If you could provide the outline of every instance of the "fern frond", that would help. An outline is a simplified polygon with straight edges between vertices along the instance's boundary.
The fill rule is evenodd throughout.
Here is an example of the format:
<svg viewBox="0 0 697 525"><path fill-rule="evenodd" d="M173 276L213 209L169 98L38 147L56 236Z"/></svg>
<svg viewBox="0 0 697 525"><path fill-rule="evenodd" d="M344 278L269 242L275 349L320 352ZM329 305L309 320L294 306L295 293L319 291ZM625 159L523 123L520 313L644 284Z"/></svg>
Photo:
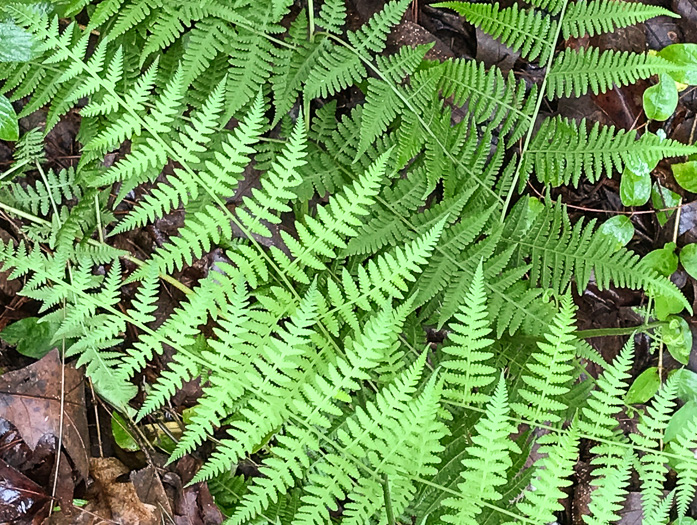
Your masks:
<svg viewBox="0 0 697 525"><path fill-rule="evenodd" d="M443 522L461 525L475 525L480 522L475 518L481 513L484 501L494 503L501 500L500 487L508 482L507 473L512 464L511 454L520 453L520 448L508 437L517 430L509 418L508 397L505 382L502 375L497 386L486 407L485 413L475 426L471 444L466 451L468 458L462 460L463 469L461 476L464 480L458 487L461 494L458 498L446 498L442 503L456 513L442 516Z"/></svg>
<svg viewBox="0 0 697 525"><path fill-rule="evenodd" d="M620 512L624 507L623 503L627 493L627 487L631 474L632 465L634 458L631 450L627 450L623 456L617 460L616 464L604 465L594 470L594 478L591 484L594 488L590 495L589 514L583 516L583 521L589 525L606 525L620 520L621 516Z"/></svg>
<svg viewBox="0 0 697 525"><path fill-rule="evenodd" d="M637 24L658 16L679 17L676 14L662 7L634 2L630 2L618 0L578 0L568 4L562 23L562 35L565 40L571 37L578 38L587 35L592 37L597 34L614 31L619 28Z"/></svg>
<svg viewBox="0 0 697 525"><path fill-rule="evenodd" d="M611 439L616 436L617 421L616 416L622 409L624 405L624 397L628 388L627 382L631 377L630 371L633 363L634 349L633 341L631 337L614 361L603 373L596 383L596 387L591 393L586 406L581 409L582 417L578 424L580 431L589 436L595 436L606 439Z"/></svg>
<svg viewBox="0 0 697 525"><path fill-rule="evenodd" d="M531 266L530 280L546 288L551 288L561 294L573 275L578 290L583 290L590 281L592 275L598 287L604 289L612 285L620 287L655 289L690 308L681 298L681 294L669 280L658 275L650 269L632 252L625 249L615 251L613 246L594 230L594 220L585 225L582 220L572 225L562 206L558 204L554 206L546 206L529 225L515 213L508 218L513 229L505 231L502 237L506 244L516 246L515 258L520 261L530 260Z"/></svg>
<svg viewBox="0 0 697 525"><path fill-rule="evenodd" d="M660 452L663 433L669 422L673 407L678 385L674 375L666 381L654 398L652 404L648 407L637 425L638 432L631 435L631 439L638 445L651 451L645 452L636 468L641 476L642 484L641 492L642 498L642 508L644 516L648 516L661 507L661 501L663 497L663 486L665 474L667 472L666 459Z"/></svg>
<svg viewBox="0 0 697 525"><path fill-rule="evenodd" d="M511 71L507 78L494 66L488 72L483 63L472 60L457 59L446 62L443 66L443 70L439 86L444 98L453 97L453 103L458 106L467 105L468 113L475 123L489 122L492 127L501 126L501 134L505 136L508 144L515 142L525 133L533 110L537 89L534 85L529 92L523 81L517 81Z"/></svg>
<svg viewBox="0 0 697 525"><path fill-rule="evenodd" d="M546 63L551 51L551 43L556 32L557 22L535 10L522 10L515 4L508 8L501 9L498 3L440 2L432 7L451 8L466 18L468 22L479 27L484 32L490 35L514 51L519 51L524 58L531 60L539 59L541 63Z"/></svg>
<svg viewBox="0 0 697 525"><path fill-rule="evenodd" d="M545 335L546 342L537 342L538 349L527 364L526 369L522 376L523 383L518 392L525 402L512 403L513 410L523 418L531 422L539 422L550 421L554 423L561 421L561 415L567 408L560 398L570 390L570 385L574 378L571 373L574 368L572 364L575 348L573 341L575 307L571 295L566 295L561 298L561 307L554 319L549 333Z"/></svg>
<svg viewBox="0 0 697 525"><path fill-rule="evenodd" d="M345 22L346 16L346 8L344 0L327 0L322 2L317 23L327 31L332 33L339 34Z"/></svg>
<svg viewBox="0 0 697 525"><path fill-rule="evenodd" d="M676 497L678 516L682 517L686 515L688 508L694 497L697 486L697 460L694 451L697 447L697 419L695 418L687 422L682 430L670 444L670 450L680 456L680 460L678 460L675 469L677 476Z"/></svg>
<svg viewBox="0 0 697 525"><path fill-rule="evenodd" d="M459 311L454 317L458 322L449 325L452 332L447 337L454 343L444 347L443 351L451 357L441 364L447 371L442 375L446 385L445 396L454 401L466 404L483 402L489 399L488 395L482 392L482 388L486 387L495 380L494 374L496 370L487 363L493 356L490 347L494 340L487 338L491 331L487 317L486 293L481 262L474 275L471 286Z"/></svg>
<svg viewBox="0 0 697 525"><path fill-rule="evenodd" d="M538 461L535 470L535 474L530 487L524 492L524 498L517 505L518 510L525 515L540 523L555 522L555 512L565 509L559 501L565 497L563 489L573 483L568 479L573 473L574 466L577 460L579 436L577 426L573 423L570 428L558 435L550 436L545 439L544 445L540 447L539 454L547 454L542 460Z"/></svg>
<svg viewBox="0 0 697 525"><path fill-rule="evenodd" d="M644 162L651 166L666 157L689 155L696 152L697 148L669 139L662 138L652 133L646 133L637 139L637 131L627 131L594 123L590 130L585 119L577 123L562 117L553 117L544 121L524 154L521 172L526 173L533 171L539 181L556 186L567 184L578 185L583 174L590 182L595 182L603 176L612 177L614 170L621 173L626 165L634 165L638 162Z"/></svg>
<svg viewBox="0 0 697 525"><path fill-rule="evenodd" d="M384 49L387 37L392 27L398 24L404 13L410 4L410 0L391 0L384 5L383 9L374 15L369 21L356 31L351 31L347 32L347 39L358 53L368 51L378 54Z"/></svg>
<svg viewBox="0 0 697 525"><path fill-rule="evenodd" d="M603 93L615 87L621 87L635 82L640 79L648 78L655 74L675 71L679 67L664 59L647 53L643 54L608 50L602 52L597 48L586 49L565 49L554 61L547 75L546 96L550 98L563 96L568 97L572 95L578 97L590 91L594 94Z"/></svg>
<svg viewBox="0 0 697 525"><path fill-rule="evenodd" d="M304 269L313 269L317 270L325 268L325 264L320 258L336 257L336 251L347 247L344 238L358 236L357 226L361 224L360 218L369 214L369 208L378 194L380 183L385 176L386 163L391 151L387 151L351 186L345 186L342 192L334 195L326 207L317 207L317 218L307 214L304 218L304 223L296 220L297 240L285 231L281 231L281 235L293 258L292 263L281 250L272 246L272 253L283 269L297 281L308 284L310 280Z"/></svg>

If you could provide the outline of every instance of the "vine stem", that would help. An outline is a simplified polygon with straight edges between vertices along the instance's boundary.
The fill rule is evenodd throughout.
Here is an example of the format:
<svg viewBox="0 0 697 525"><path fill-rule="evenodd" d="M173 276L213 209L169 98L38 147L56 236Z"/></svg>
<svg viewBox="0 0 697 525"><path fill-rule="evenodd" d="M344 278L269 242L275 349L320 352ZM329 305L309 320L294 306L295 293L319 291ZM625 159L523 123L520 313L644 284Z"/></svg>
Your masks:
<svg viewBox="0 0 697 525"><path fill-rule="evenodd" d="M550 54L547 61L545 74L538 95L535 108L530 120L529 128L524 141L511 185L503 205L500 222L503 223L517 185L523 160L533 134L535 121L539 113L544 95L550 69L554 58L554 54L561 32L562 25L566 9L569 1L565 0L561 9L555 36L550 49Z"/></svg>

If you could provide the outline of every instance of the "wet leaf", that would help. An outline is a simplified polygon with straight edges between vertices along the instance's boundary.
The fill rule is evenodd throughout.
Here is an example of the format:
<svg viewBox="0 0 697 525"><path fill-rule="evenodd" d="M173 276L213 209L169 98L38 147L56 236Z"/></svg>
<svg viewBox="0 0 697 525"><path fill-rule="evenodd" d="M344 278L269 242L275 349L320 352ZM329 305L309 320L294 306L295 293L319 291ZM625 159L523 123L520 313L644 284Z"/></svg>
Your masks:
<svg viewBox="0 0 697 525"><path fill-rule="evenodd" d="M63 374L61 362L57 351L53 350L40 360L24 368L0 376L0 415L14 425L27 445L34 451L42 437L46 435L59 437L61 426L63 430L62 445L83 479L87 478L89 469L88 450L88 435L84 396L83 373L69 366L65 367L63 390L65 394L64 402L61 404L61 381Z"/></svg>
<svg viewBox="0 0 697 525"><path fill-rule="evenodd" d="M653 397L660 388L660 381L657 367L651 367L637 377L629 389L626 395L625 400L627 404L645 403Z"/></svg>
<svg viewBox="0 0 697 525"><path fill-rule="evenodd" d="M625 246L632 238L634 234L634 227L629 217L622 215L618 215L604 222L599 229L599 232L609 240L609 242L614 242L614 250L616 251Z"/></svg>
<svg viewBox="0 0 697 525"><path fill-rule="evenodd" d="M689 401L673 414L667 427L664 434L664 441L667 442L673 439L684 429L687 424L697 417L697 401L692 400Z"/></svg>
<svg viewBox="0 0 697 525"><path fill-rule="evenodd" d="M689 326L684 318L675 316L670 318L668 324L661 326L661 337L672 357L682 364L687 365L692 347L692 334Z"/></svg>
<svg viewBox="0 0 697 525"><path fill-rule="evenodd" d="M124 419L116 412L114 411L111 422L112 434L117 445L124 450L134 452L140 450L140 447L129 431L128 429L128 425Z"/></svg>
<svg viewBox="0 0 697 525"><path fill-rule="evenodd" d="M683 267L688 274L695 279L697 279L697 243L692 243L683 247L680 252L680 262Z"/></svg>
<svg viewBox="0 0 697 525"><path fill-rule="evenodd" d="M12 345L16 345L17 351L23 355L37 359L44 357L55 346L52 342L53 333L55 333L56 326L49 323L38 323L39 319L35 317L29 317L16 322L8 326L0 332L0 339Z"/></svg>
<svg viewBox="0 0 697 525"><path fill-rule="evenodd" d="M16 523L33 515L49 498L40 486L4 461L0 459L0 523Z"/></svg>
<svg viewBox="0 0 697 525"><path fill-rule="evenodd" d="M13 142L18 140L19 136L19 128L17 115L9 100L4 96L0 94L0 140L10 141Z"/></svg>
<svg viewBox="0 0 697 525"><path fill-rule="evenodd" d="M690 161L685 163L673 164L671 168L674 176L677 183L684 189L697 194L697 161Z"/></svg>
<svg viewBox="0 0 697 525"><path fill-rule="evenodd" d="M660 74L658 83L645 90L643 96L643 105L646 116L650 119L660 121L665 121L675 112L678 102L678 91L674 80L668 74Z"/></svg>
<svg viewBox="0 0 697 525"><path fill-rule="evenodd" d="M680 197L681 196L656 182L653 186L652 190L651 199L653 207L657 210L679 206ZM663 226L667 223L668 219L674 212L674 210L667 211L659 211L656 213L656 217L660 225Z"/></svg>
<svg viewBox="0 0 697 525"><path fill-rule="evenodd" d="M687 44L673 44L666 47L658 52L658 56L674 63L676 67L675 71L668 72L675 81L690 85L697 85L697 44Z"/></svg>
<svg viewBox="0 0 697 525"><path fill-rule="evenodd" d="M677 395L682 401L697 400L697 373L694 372L685 368L680 368L682 369L675 370L670 373L670 377L677 376L675 380L676 380L678 387Z"/></svg>
<svg viewBox="0 0 697 525"><path fill-rule="evenodd" d="M642 206L649 200L651 193L651 178L648 171L643 171L638 174L626 168L622 174L620 186L620 197L624 206Z"/></svg>
<svg viewBox="0 0 697 525"><path fill-rule="evenodd" d="M666 244L663 248L657 249L650 252L643 258L644 263L655 270L662 275L668 277L676 271L678 266L678 257L675 253L676 244L671 242Z"/></svg>
<svg viewBox="0 0 697 525"><path fill-rule="evenodd" d="M32 57L32 49L33 45L32 36L22 28L11 22L0 22L0 62L24 62L29 61Z"/></svg>

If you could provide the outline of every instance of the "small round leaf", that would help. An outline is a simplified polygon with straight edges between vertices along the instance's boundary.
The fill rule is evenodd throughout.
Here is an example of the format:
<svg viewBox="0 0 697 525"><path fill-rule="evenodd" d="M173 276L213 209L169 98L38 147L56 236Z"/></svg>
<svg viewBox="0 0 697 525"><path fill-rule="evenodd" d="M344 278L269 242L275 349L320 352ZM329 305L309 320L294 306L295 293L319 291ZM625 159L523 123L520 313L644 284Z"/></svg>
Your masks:
<svg viewBox="0 0 697 525"><path fill-rule="evenodd" d="M646 204L650 197L651 193L651 179L650 175L646 170L638 174L626 168L622 174L620 186L620 195L623 205L628 206L640 206Z"/></svg>
<svg viewBox="0 0 697 525"><path fill-rule="evenodd" d="M634 234L634 227L629 217L622 215L617 215L604 222L599 229L599 232L603 235L608 238L609 242L613 242L614 248L614 252L625 246L632 238Z"/></svg>
<svg viewBox="0 0 697 525"><path fill-rule="evenodd" d="M659 82L645 90L643 96L643 105L645 113L649 119L660 121L665 121L675 112L678 102L678 91L675 82L669 75L663 73L659 75Z"/></svg>
<svg viewBox="0 0 697 525"><path fill-rule="evenodd" d="M660 388L660 381L657 368L655 367L651 367L638 376L629 389L626 395L625 400L627 404L645 403L653 397Z"/></svg>
<svg viewBox="0 0 697 525"><path fill-rule="evenodd" d="M673 174L678 184L684 189L693 193L697 193L697 161L689 161L684 163L674 164L671 166Z"/></svg>
<svg viewBox="0 0 697 525"><path fill-rule="evenodd" d="M687 273L695 279L697 279L697 243L691 243L682 248L680 255L680 262Z"/></svg>

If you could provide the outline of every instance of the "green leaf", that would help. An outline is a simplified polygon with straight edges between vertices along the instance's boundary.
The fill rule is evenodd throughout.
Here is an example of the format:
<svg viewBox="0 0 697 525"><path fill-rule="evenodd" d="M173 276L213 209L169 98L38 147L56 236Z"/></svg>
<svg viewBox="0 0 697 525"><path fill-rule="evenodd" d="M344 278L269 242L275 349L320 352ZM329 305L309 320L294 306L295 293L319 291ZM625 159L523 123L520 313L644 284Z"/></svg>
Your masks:
<svg viewBox="0 0 697 525"><path fill-rule="evenodd" d="M639 206L643 205L649 200L651 192L651 177L648 169L643 169L637 173L629 169L625 169L622 174L620 186L620 194L621 200L624 206Z"/></svg>
<svg viewBox="0 0 697 525"><path fill-rule="evenodd" d="M650 252L644 257L643 261L652 268L662 275L668 277L676 271L678 266L678 258L675 252L676 244L671 242L666 244L663 248L657 249Z"/></svg>
<svg viewBox="0 0 697 525"><path fill-rule="evenodd" d="M677 69L668 73L676 81L684 84L697 85L697 44L674 44L666 47L658 52L658 56L675 64Z"/></svg>
<svg viewBox="0 0 697 525"><path fill-rule="evenodd" d="M48 322L40 323L39 318L33 317L29 317L16 322L6 327L0 334L0 338L9 344L17 346L17 351L21 354L31 358L40 359L56 346L52 343L52 337L58 327Z"/></svg>
<svg viewBox="0 0 697 525"><path fill-rule="evenodd" d="M681 187L686 190L697 194L697 161L689 161L684 163L674 164L671 166L673 174L676 180Z"/></svg>
<svg viewBox="0 0 697 525"><path fill-rule="evenodd" d="M678 101L678 91L675 82L669 75L663 73L659 75L659 82L645 90L643 96L643 105L645 113L649 119L660 121L665 121L675 112Z"/></svg>
<svg viewBox="0 0 697 525"><path fill-rule="evenodd" d="M669 377L677 376L675 380L678 386L677 396L683 401L693 400L697 401L697 373L687 369L682 368L670 372Z"/></svg>
<svg viewBox="0 0 697 525"><path fill-rule="evenodd" d="M115 442L121 449L132 452L139 451L140 447L131 434L128 429L128 425L121 415L114 411L111 422L112 433Z"/></svg>
<svg viewBox="0 0 697 525"><path fill-rule="evenodd" d="M32 51L33 43L32 36L22 28L11 22L0 22L0 63L5 62L28 62L32 57Z"/></svg>
<svg viewBox="0 0 697 525"><path fill-rule="evenodd" d="M625 402L628 404L645 403L653 397L660 388L660 381L657 367L651 367L638 376L629 389L625 397Z"/></svg>
<svg viewBox="0 0 697 525"><path fill-rule="evenodd" d="M664 434L664 441L668 442L675 438L685 427L689 423L697 417L697 401L693 400L690 400L677 411L673 414Z"/></svg>
<svg viewBox="0 0 697 525"><path fill-rule="evenodd" d="M661 326L661 333L662 339L668 350L675 359L682 364L687 365L692 347L692 334L689 326L685 320L681 317L674 316L670 318L668 324Z"/></svg>
<svg viewBox="0 0 697 525"><path fill-rule="evenodd" d="M659 184L658 182L655 182L652 189L651 199L653 207L658 210L661 209L670 208L678 206L680 201L680 195ZM674 210L669 210L667 211L657 211L656 216L658 221L661 226L665 225L669 218L674 212Z"/></svg>
<svg viewBox="0 0 697 525"><path fill-rule="evenodd" d="M608 242L612 242L614 245L614 251L618 251L628 243L632 238L634 234L634 227L629 217L624 215L618 215L604 222L599 229L600 233L608 238Z"/></svg>
<svg viewBox="0 0 697 525"><path fill-rule="evenodd" d="M692 243L683 247L680 252L680 262L687 273L693 278L697 279L697 243Z"/></svg>
<svg viewBox="0 0 697 525"><path fill-rule="evenodd" d="M19 128L17 115L9 100L4 96L0 94L0 140L9 141L13 142L18 140L19 136Z"/></svg>

